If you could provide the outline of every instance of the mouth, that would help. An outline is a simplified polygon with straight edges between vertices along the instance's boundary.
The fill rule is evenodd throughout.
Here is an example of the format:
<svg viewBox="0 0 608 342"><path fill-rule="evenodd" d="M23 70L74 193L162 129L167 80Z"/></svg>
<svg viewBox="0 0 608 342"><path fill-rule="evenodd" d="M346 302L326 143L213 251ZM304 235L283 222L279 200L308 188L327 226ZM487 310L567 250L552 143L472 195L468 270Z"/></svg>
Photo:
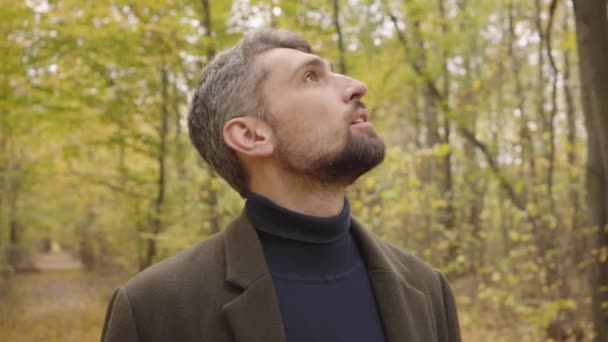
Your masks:
<svg viewBox="0 0 608 342"><path fill-rule="evenodd" d="M363 108L360 108L355 114L351 120L350 124L353 125L359 124L363 124L368 122L368 113L367 109Z"/></svg>

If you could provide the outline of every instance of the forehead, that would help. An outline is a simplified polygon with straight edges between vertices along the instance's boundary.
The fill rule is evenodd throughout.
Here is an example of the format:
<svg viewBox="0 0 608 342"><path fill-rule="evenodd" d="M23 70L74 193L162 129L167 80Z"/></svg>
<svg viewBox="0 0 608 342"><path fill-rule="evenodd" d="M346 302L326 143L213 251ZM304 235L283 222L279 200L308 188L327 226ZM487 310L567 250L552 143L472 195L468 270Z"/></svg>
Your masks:
<svg viewBox="0 0 608 342"><path fill-rule="evenodd" d="M314 56L314 55L309 53L294 49L286 48L273 48L264 52L257 57L258 62L265 64L269 62L273 63L280 62L296 62Z"/></svg>

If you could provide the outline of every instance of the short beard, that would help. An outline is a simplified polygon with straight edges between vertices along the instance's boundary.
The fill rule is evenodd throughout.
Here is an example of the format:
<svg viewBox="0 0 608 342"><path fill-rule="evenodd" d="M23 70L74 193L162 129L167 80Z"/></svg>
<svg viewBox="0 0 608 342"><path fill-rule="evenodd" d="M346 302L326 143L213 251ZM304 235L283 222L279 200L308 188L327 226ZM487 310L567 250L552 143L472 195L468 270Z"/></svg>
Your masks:
<svg viewBox="0 0 608 342"><path fill-rule="evenodd" d="M293 159L300 156L293 156L292 150L286 142L282 141L278 141L277 151L279 160L284 168L294 175L302 178L305 182L320 183L324 185L329 185L345 187L350 185L362 175L369 171L384 161L385 153L385 144L373 131L364 133L366 136L356 136L348 129L342 148L336 153L329 155L325 155L314 159L314 157L308 158L308 163L294 162Z"/></svg>

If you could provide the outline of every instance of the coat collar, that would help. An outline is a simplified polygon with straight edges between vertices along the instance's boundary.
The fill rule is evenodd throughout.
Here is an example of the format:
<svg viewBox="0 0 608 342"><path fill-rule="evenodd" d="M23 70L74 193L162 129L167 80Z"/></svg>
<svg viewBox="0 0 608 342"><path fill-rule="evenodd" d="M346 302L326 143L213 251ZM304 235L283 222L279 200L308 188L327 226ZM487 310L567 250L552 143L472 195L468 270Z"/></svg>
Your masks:
<svg viewBox="0 0 608 342"><path fill-rule="evenodd" d="M273 283L264 256L261 244L255 230L251 225L243 212L226 230L225 239L226 267L226 282L243 290L241 294L224 306L223 311L227 318L236 342L286 342L286 339L279 306Z"/></svg>
<svg viewBox="0 0 608 342"><path fill-rule="evenodd" d="M437 331L429 311L430 303L424 293L409 283L407 279L411 277L408 267L401 263L397 257L390 253L399 253L395 250L391 250L354 219L352 219L352 227L354 235L360 246L362 255L368 271L383 324L385 335L388 342L398 342L402 341L415 342L438 341Z"/></svg>
<svg viewBox="0 0 608 342"><path fill-rule="evenodd" d="M270 273L266 264L261 244L255 231L243 212L225 231L226 282L244 291L240 295L224 306L224 312L237 342L286 342L285 334L278 301ZM363 228L357 221L353 219L353 233L359 243L368 271L388 342L415 341L425 342L437 340L436 331L433 326L428 308L429 303L422 292L411 285L407 281L409 270L388 253L377 238Z"/></svg>

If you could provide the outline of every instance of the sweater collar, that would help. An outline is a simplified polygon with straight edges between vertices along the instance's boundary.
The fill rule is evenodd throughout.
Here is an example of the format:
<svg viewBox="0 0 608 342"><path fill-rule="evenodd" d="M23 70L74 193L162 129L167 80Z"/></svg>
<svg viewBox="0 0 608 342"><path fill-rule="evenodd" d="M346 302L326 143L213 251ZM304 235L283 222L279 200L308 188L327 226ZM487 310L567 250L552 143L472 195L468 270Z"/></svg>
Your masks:
<svg viewBox="0 0 608 342"><path fill-rule="evenodd" d="M248 193L247 200L245 206L246 213L255 228L265 233L292 240L313 243L328 243L338 240L349 228L351 223L349 203L345 196L343 210L337 216L323 217L312 216L299 213L280 206L265 197L255 193Z"/></svg>

